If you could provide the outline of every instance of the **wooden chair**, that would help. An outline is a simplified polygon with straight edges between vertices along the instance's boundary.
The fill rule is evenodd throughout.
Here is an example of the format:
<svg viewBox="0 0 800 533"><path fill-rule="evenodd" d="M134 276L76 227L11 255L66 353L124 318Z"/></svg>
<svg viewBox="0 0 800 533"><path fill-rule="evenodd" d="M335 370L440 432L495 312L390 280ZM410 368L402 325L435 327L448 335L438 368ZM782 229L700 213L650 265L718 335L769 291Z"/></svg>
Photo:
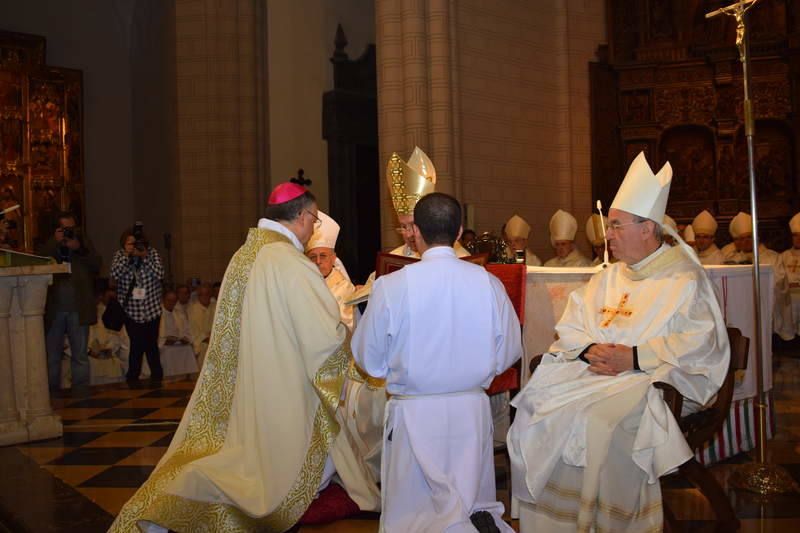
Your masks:
<svg viewBox="0 0 800 533"><path fill-rule="evenodd" d="M677 420L691 449L696 452L706 443L712 440L721 427L727 417L731 407L736 371L746 369L749 349L749 338L743 336L740 330L733 328L727 328L731 355L730 364L725 378L712 404L700 411L682 417L683 396L673 387L665 383L655 383L654 386L662 390L664 400ZM707 499L717 518L715 529L721 532L733 532L739 530L739 521L725 491L705 467L692 457L670 476L682 476L695 486ZM664 508L665 531L678 532L683 530L671 509L665 503ZM530 363L531 376L539 364L542 356L538 354Z"/></svg>
<svg viewBox="0 0 800 533"><path fill-rule="evenodd" d="M750 339L743 336L740 330L728 327L727 331L729 340L731 356L728 371L714 402L703 410L681 417L683 398L676 389L666 383L656 383L655 386L663 390L664 399L675 417L691 449L696 452L715 437L729 413L732 401L736 370L746 370ZM705 467L693 457L678 468L674 476L681 476L694 485L707 499L717 518L716 530L722 532L738 531L740 523L725 491ZM665 504L664 514L667 531L677 532L682 530L670 509Z"/></svg>

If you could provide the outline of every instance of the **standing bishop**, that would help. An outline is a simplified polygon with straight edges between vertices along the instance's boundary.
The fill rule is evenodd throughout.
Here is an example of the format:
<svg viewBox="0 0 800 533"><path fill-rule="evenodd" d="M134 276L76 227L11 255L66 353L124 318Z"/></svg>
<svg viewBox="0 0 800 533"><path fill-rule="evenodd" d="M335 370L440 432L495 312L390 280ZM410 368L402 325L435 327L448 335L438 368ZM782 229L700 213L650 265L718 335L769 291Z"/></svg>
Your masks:
<svg viewBox="0 0 800 533"><path fill-rule="evenodd" d="M555 250L556 256L548 260L544 265L546 267L582 267L591 266L591 261L583 255L575 245L575 235L577 231L577 221L574 216L567 212L559 209L551 218L549 224L551 244Z"/></svg>
<svg viewBox="0 0 800 533"><path fill-rule="evenodd" d="M585 286L571 293L566 309L556 327L557 338L529 381L512 403L518 409L507 440L512 464L512 495L520 501L520 530L524 533L539 532L612 531L617 532L662 531L662 514L659 478L693 456L677 423L653 383L665 382L675 386L686 399L702 405L712 398L724 380L730 359L726 328L712 284L691 250L678 240L678 246L666 246L663 241L662 228L672 172L668 163L655 175L641 152L631 165L610 208L607 238L618 262L595 274Z"/></svg>
<svg viewBox="0 0 800 533"><path fill-rule="evenodd" d="M316 266L303 255L304 245L313 233L318 214L314 195L298 185L284 182L270 194L265 218L249 231L246 242L232 257L223 279L206 359L191 399L168 450L150 476L121 511L111 528L111 532L162 531L236 531L283 532L293 527L334 471L331 450L340 428L334 419L350 354L337 303L326 286Z"/></svg>

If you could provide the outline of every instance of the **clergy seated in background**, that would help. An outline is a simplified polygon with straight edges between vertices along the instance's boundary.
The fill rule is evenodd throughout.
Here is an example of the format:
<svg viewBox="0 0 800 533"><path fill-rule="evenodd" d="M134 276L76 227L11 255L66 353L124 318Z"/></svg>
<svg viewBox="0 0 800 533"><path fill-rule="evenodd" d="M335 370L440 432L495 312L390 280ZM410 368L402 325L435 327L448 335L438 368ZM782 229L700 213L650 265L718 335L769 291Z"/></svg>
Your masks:
<svg viewBox="0 0 800 533"><path fill-rule="evenodd" d="M556 256L548 260L544 265L546 267L582 267L591 266L591 261L583 255L575 245L574 239L577 231L577 221L574 216L569 213L559 209L551 218L549 226L550 232L550 240L556 254Z"/></svg>
<svg viewBox="0 0 800 533"><path fill-rule="evenodd" d="M456 199L441 193L430 193L416 202L412 232L423 259L375 281L366 312L356 329L352 342L354 359L370 376L385 378L390 396L386 409L383 443L381 531L388 533L463 531L498 532L514 531L502 521L503 505L496 500L492 426L489 399L483 390L522 355L520 325L502 283L482 267L458 259L452 246L460 234L461 208Z"/></svg>
<svg viewBox="0 0 800 533"><path fill-rule="evenodd" d="M510 244L507 251L508 257L515 257L517 251L525 250L525 264L528 266L541 266L542 262L533 252L528 249L528 242L530 230L529 224L521 217L517 215L513 215L506 223L503 230L506 241Z"/></svg>
<svg viewBox="0 0 800 533"><path fill-rule="evenodd" d="M681 236L686 244L693 249L697 248L696 247L696 237L692 226L693 225L689 224L685 226Z"/></svg>
<svg viewBox="0 0 800 533"><path fill-rule="evenodd" d="M726 263L723 254L716 244L715 239L718 223L708 210L704 210L695 217L691 223L695 236L695 247L697 251L700 262L704 265L720 265Z"/></svg>
<svg viewBox="0 0 800 533"><path fill-rule="evenodd" d="M513 403L518 409L507 440L512 464L512 496L520 501L520 530L524 533L592 531L634 532L662 530L662 513L659 477L681 465L693 455L654 382L666 382L676 387L689 403L704 405L713 397L726 376L730 355L726 328L713 288L705 272L685 243L671 248L663 243L661 227L672 175L669 163L654 176L642 152L631 165L609 210L608 242L619 262L595 274L585 286L573 292L556 329L557 339Z"/></svg>
<svg viewBox="0 0 800 533"><path fill-rule="evenodd" d="M175 290L177 298L176 309L182 312L188 323L188 317L189 307L190 303L191 291L188 285L184 284L180 284L176 286Z"/></svg>
<svg viewBox="0 0 800 533"><path fill-rule="evenodd" d="M121 332L111 330L105 327L102 318L109 300L116 297L116 290L108 288L99 290L96 296L97 322L89 327L87 347L89 356L90 378L90 384L94 385L112 383L122 381L127 367L128 356L126 343L123 343L124 327Z"/></svg>
<svg viewBox="0 0 800 533"><path fill-rule="evenodd" d="M188 321L177 307L177 293L172 290L166 290L162 296L162 310L159 327L158 345L164 376L197 373L199 369L192 344Z"/></svg>
<svg viewBox="0 0 800 533"><path fill-rule="evenodd" d="M785 269L790 293L792 308L792 315L794 323L795 334L800 336L800 213L796 213L792 218L789 223L790 230L792 235L792 247L781 254L781 259Z"/></svg>
<svg viewBox="0 0 800 533"><path fill-rule="evenodd" d="M608 225L608 220L606 216L602 215L602 222L599 214L592 214L587 220L585 227L586 235L591 245L594 256L591 265L597 265L604 262L605 244L604 230ZM608 250L609 262L616 262L617 259L613 257L611 250Z"/></svg>
<svg viewBox="0 0 800 533"><path fill-rule="evenodd" d="M250 229L245 244L233 255L223 279L217 314L205 362L188 406L167 452L147 480L116 517L111 532L166 531L241 531L280 533L293 528L338 466L331 449L340 432L334 419L350 357L347 328L341 323L338 306L315 266L303 255L304 245L312 235L317 218L317 204L311 192L293 183L282 183L270 195L264 219ZM339 471L346 489L349 480Z"/></svg>
<svg viewBox="0 0 800 533"><path fill-rule="evenodd" d="M777 334L786 342L795 337L795 331L789 283L781 254L766 247L762 242L759 246L759 263L773 266L774 283L773 332ZM723 247L724 264L753 264L754 260L752 230L752 216L741 211L729 222L729 231L734 241Z"/></svg>
<svg viewBox="0 0 800 533"><path fill-rule="evenodd" d="M354 287L350 280L339 270L334 267L337 257L335 246L340 230L340 226L330 216L319 210L320 227L316 229L306 246L306 255L318 268L324 279L326 284L338 303L342 322L352 331L353 327L353 306L344 305L354 291Z"/></svg>
<svg viewBox="0 0 800 533"><path fill-rule="evenodd" d="M203 363L209 344L216 306L216 302L212 300L211 285L205 284L198 287L196 293L197 297L195 301L189 304L188 321L193 347L198 366L202 367Z"/></svg>

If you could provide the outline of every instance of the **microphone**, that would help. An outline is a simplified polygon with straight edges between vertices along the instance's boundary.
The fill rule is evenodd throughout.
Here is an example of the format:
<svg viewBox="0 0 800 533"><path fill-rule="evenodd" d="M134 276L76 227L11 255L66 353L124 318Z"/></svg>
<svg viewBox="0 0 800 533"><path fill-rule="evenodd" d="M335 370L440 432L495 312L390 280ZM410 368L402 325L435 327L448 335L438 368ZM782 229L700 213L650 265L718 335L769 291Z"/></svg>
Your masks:
<svg viewBox="0 0 800 533"><path fill-rule="evenodd" d="M603 217L602 210L602 204L599 198L596 202L596 207L599 213L604 242L604 255L603 262L604 266L610 265L609 264L608 243L606 237L606 230Z"/></svg>

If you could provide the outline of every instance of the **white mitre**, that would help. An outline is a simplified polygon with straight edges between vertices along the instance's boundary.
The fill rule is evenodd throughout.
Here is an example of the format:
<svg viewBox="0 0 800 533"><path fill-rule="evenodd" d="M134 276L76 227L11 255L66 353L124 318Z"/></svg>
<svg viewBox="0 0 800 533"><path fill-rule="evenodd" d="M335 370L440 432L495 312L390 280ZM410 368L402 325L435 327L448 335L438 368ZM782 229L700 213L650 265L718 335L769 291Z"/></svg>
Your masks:
<svg viewBox="0 0 800 533"><path fill-rule="evenodd" d="M678 232L678 229L676 221L671 217L668 215L664 215L662 225L667 225L677 232Z"/></svg>
<svg viewBox="0 0 800 533"><path fill-rule="evenodd" d="M730 221L729 228L729 232L734 239L745 233L752 233L752 216L744 212L740 212Z"/></svg>
<svg viewBox="0 0 800 533"><path fill-rule="evenodd" d="M528 238L530 230L530 226L524 219L517 215L513 215L507 222L505 228L506 235L510 238Z"/></svg>
<svg viewBox="0 0 800 533"><path fill-rule="evenodd" d="M708 210L704 210L694 218L691 224L696 234L713 235L717 232L718 223Z"/></svg>
<svg viewBox="0 0 800 533"><path fill-rule="evenodd" d="M599 245L604 243L604 239L603 228L608 228L608 220L606 216L602 216L602 224L600 220L600 215L596 214L592 214L587 220L585 227L587 238L593 246Z"/></svg>
<svg viewBox="0 0 800 533"><path fill-rule="evenodd" d="M799 212L792 217L789 222L789 225L791 233L800 233L800 212Z"/></svg>
<svg viewBox="0 0 800 533"><path fill-rule="evenodd" d="M322 247L334 249L340 230L340 225L324 212L318 210L318 216L321 221L320 227L316 228L312 236L306 245L306 251L316 248Z"/></svg>
<svg viewBox="0 0 800 533"><path fill-rule="evenodd" d="M577 231L577 221L574 216L567 212L560 209L551 217L549 224L551 245L555 246L555 241L574 241L575 235Z"/></svg>
<svg viewBox="0 0 800 533"><path fill-rule="evenodd" d="M695 233L692 224L690 224L685 227L684 232L684 236L683 238L686 243L692 243L696 241Z"/></svg>
<svg viewBox="0 0 800 533"><path fill-rule="evenodd" d="M662 221L664 217L669 193L672 175L672 167L667 161L658 173L654 174L646 159L644 152L640 152L631 164L610 207L658 222Z"/></svg>

